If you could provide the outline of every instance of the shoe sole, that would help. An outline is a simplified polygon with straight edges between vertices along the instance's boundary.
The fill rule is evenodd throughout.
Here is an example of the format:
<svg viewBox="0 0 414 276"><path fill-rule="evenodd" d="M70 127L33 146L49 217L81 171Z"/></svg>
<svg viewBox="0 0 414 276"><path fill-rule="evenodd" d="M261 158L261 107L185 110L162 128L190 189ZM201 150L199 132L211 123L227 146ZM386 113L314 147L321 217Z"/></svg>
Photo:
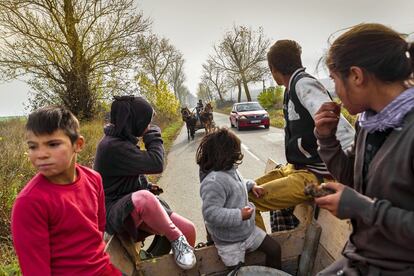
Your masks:
<svg viewBox="0 0 414 276"><path fill-rule="evenodd" d="M196 263L196 261L194 258L194 262L190 265L186 265L179 263L176 261L176 264L181 268L185 270L188 270L194 267Z"/></svg>

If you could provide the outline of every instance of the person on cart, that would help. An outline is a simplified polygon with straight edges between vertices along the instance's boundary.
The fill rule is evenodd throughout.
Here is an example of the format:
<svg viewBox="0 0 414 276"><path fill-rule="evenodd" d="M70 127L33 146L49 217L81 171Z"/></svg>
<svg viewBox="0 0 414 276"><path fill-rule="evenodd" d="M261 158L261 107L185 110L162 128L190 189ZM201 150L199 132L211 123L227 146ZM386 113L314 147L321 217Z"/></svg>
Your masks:
<svg viewBox="0 0 414 276"><path fill-rule="evenodd" d="M196 106L196 110L197 120L199 123L199 125L203 125L202 124L200 113L204 108L204 106L201 99L200 98Z"/></svg>
<svg viewBox="0 0 414 276"><path fill-rule="evenodd" d="M200 120L201 123L200 116L200 112L203 110L204 106L201 99L200 98L197 104L196 109L197 119Z"/></svg>

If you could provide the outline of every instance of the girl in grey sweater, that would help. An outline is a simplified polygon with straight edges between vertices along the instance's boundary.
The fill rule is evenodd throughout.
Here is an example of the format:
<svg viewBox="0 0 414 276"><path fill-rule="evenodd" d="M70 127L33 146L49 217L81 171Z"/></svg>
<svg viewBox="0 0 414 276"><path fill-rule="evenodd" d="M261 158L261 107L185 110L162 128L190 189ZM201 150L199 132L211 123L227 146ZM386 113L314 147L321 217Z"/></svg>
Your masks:
<svg viewBox="0 0 414 276"><path fill-rule="evenodd" d="M254 211L255 207L248 199L248 191L252 191L255 196L259 197L263 196L263 188L256 185L255 181L243 179L237 169L243 157L241 150L239 138L232 132L224 128L222 128L205 136L202 140L197 150L197 163L200 167L200 176L201 180L200 195L203 201L202 210L207 229L213 240L223 263L228 267L234 267L244 263L245 253L256 250L260 250L266 254L266 265L275 268L281 268L281 252L280 245L262 230L255 225Z"/></svg>

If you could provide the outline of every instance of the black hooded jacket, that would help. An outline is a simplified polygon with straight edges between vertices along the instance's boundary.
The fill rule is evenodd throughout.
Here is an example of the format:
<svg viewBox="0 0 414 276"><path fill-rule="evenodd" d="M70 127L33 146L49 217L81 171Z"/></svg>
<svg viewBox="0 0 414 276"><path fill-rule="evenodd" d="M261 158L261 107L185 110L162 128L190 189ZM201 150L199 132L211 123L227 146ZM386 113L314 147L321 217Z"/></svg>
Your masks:
<svg viewBox="0 0 414 276"><path fill-rule="evenodd" d="M160 130L157 126L151 126L149 130L142 136L145 146L145 150L141 150L137 145L137 138L134 136L142 134L150 122L152 117L152 108L148 108L149 104L145 101L138 104L135 108L142 112L131 115L130 107L134 108L134 104L129 103L113 104L111 111L111 122L121 124L120 121L125 122L124 118L127 117L130 122L120 129L114 124L106 126L104 130L105 135L99 143L97 149L94 165L94 169L101 174L103 181L105 197L107 219L106 230L109 234L120 233L127 231L134 237L135 231L132 229L128 229L125 222L133 208L131 196L133 192L144 189L149 189L149 184L144 174L153 174L163 172L164 152L163 143ZM133 128L137 130L134 135L130 134ZM129 123L136 123L136 125L131 127ZM151 112L150 115L142 114ZM145 108L141 108L143 104Z"/></svg>
<svg viewBox="0 0 414 276"><path fill-rule="evenodd" d="M106 135L100 142L98 146L94 165L94 169L100 173L103 179L107 217L107 224L106 231L110 234L117 232L122 232L124 221L133 209L131 194L136 191L144 189L148 189L148 182L144 174L159 173L163 171L163 165L164 149L160 131L158 127L153 126L143 137L146 150L142 150L131 142L115 136L108 135L111 129L105 128Z"/></svg>

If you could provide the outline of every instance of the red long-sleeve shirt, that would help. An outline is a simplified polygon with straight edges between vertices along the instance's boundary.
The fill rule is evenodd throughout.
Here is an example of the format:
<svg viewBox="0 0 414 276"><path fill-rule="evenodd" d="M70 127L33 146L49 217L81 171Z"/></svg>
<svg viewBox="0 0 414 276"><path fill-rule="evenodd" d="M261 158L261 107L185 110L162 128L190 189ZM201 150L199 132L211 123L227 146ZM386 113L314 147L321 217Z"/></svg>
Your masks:
<svg viewBox="0 0 414 276"><path fill-rule="evenodd" d="M21 269L24 275L101 275L111 269L108 255L104 251L103 233L105 225L105 215L104 194L100 175L94 171L77 164L76 168L78 175L76 182L66 185L60 185L49 182L43 175L37 174L20 193L15 201L12 213L12 232L14 245L19 261Z"/></svg>

